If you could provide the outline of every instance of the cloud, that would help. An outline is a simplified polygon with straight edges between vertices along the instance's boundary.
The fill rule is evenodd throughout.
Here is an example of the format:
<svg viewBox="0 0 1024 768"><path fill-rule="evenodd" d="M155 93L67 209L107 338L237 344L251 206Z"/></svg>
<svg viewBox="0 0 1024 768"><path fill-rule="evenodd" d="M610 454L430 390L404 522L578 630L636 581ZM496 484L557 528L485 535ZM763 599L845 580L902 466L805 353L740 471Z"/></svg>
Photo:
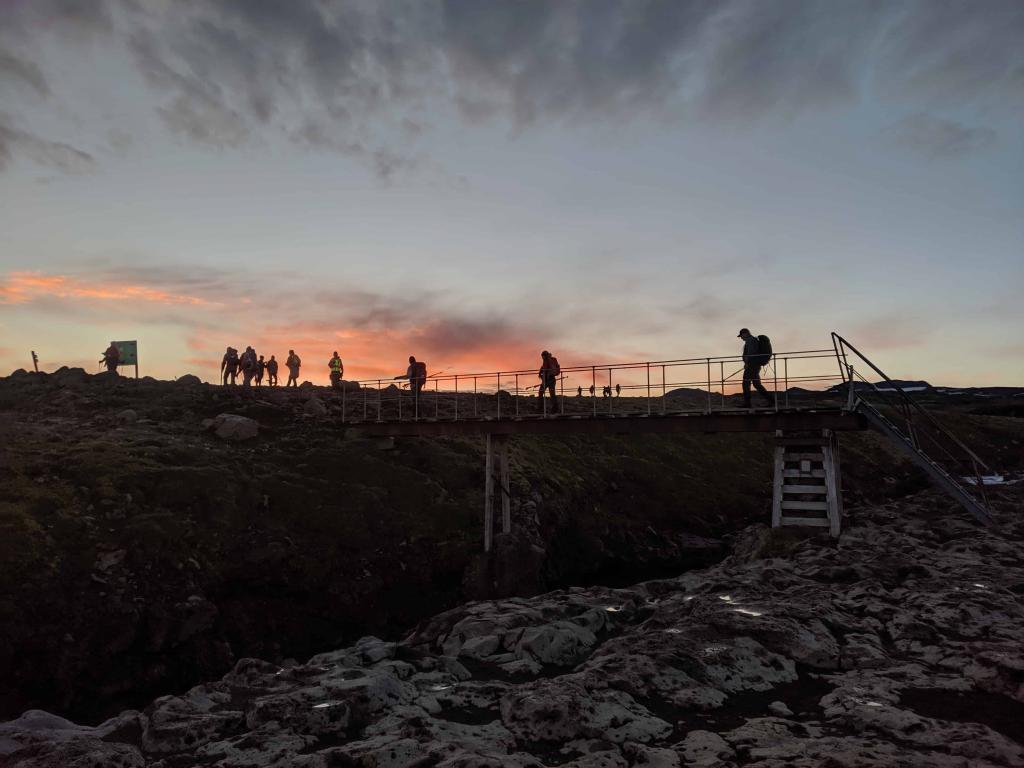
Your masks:
<svg viewBox="0 0 1024 768"><path fill-rule="evenodd" d="M22 86L26 86L38 95L44 97L50 94L49 86L40 68L33 63L16 57L0 49L0 83L6 81Z"/></svg>
<svg viewBox="0 0 1024 768"><path fill-rule="evenodd" d="M854 327L850 338L860 349L876 350L905 349L926 346L931 332L930 326L922 320L900 311L893 311L879 314L862 321Z"/></svg>
<svg viewBox="0 0 1024 768"><path fill-rule="evenodd" d="M787 118L805 111L857 105L876 91L902 108L921 111L972 104L991 114L1024 109L1024 5L1017 0L988 0L983 4L934 0L851 3L811 0L776 3L692 0L492 0L402 0L323 3L316 0L253 0L219 3L191 0L162 3L37 0L8 11L6 38L40 48L48 37L88 43L100 39L127 49L152 96L151 107L171 133L184 141L222 150L270 136L357 159L385 179L421 166L424 115L439 117L447 111L466 121L505 121L516 130L551 121L703 118L738 126L766 118ZM40 65L22 52L0 60L0 68L41 95L49 82Z"/></svg>
<svg viewBox="0 0 1024 768"><path fill-rule="evenodd" d="M970 127L956 121L940 118L924 113L919 113L907 117L890 127L888 133L898 145L931 158L938 158L959 155L987 148L995 142L996 133L988 127Z"/></svg>
<svg viewBox="0 0 1024 768"><path fill-rule="evenodd" d="M42 299L70 299L94 302L138 302L171 305L204 306L212 303L199 297L171 293L156 287L130 283L116 283L35 272L13 272L0 282L0 304L26 304Z"/></svg>
<svg viewBox="0 0 1024 768"><path fill-rule="evenodd" d="M318 286L313 278L286 274L241 273L185 266L123 267L110 261L93 263L85 272L59 274L17 271L0 277L0 311L67 317L95 325L117 316L119 324L142 329L159 325L179 327L189 354L180 360L167 359L166 352L152 357L168 368L163 375L181 374L181 364L220 359L225 347L253 345L262 353L280 355L292 347L311 362L323 358L324 367L310 367L308 376L315 381L326 381L326 361L337 348L346 359L350 376L369 378L396 375L410 353L427 360L434 370L444 367L482 371L529 367L555 331L552 325L528 319L451 307L442 295L409 290L386 294L364 289L329 290ZM260 295L259 304L245 302L248 295ZM210 371L198 371L208 377L215 377Z"/></svg>
<svg viewBox="0 0 1024 768"><path fill-rule="evenodd" d="M9 117L0 112L0 171L5 170L17 154L23 154L38 164L68 174L76 175L93 172L96 168L95 158L88 153L64 143L49 140L14 126Z"/></svg>

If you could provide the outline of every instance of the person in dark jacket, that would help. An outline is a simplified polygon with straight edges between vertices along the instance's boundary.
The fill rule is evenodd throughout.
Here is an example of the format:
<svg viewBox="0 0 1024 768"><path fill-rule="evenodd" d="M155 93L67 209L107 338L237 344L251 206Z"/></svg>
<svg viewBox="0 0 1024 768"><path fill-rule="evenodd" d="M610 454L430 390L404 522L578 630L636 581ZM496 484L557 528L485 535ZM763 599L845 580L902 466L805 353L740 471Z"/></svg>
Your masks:
<svg viewBox="0 0 1024 768"><path fill-rule="evenodd" d="M255 376L255 383L257 387L261 386L263 380L267 365L263 355L260 355L257 362Z"/></svg>
<svg viewBox="0 0 1024 768"><path fill-rule="evenodd" d="M117 368L120 362L120 351L114 342L111 340L109 347L104 351L103 356L99 361L106 365L107 371L117 373Z"/></svg>
<svg viewBox="0 0 1024 768"><path fill-rule="evenodd" d="M556 383L560 374L560 366L557 359L548 350L541 352L542 363L538 373L540 380L537 408L538 413L545 413L544 398L547 391L550 396L550 414L558 413L558 398L556 392Z"/></svg>
<svg viewBox="0 0 1024 768"><path fill-rule="evenodd" d="M742 328L737 336L745 341L742 354L744 366L742 385L743 397L743 408L751 408L751 385L765 398L765 407L774 405L770 394L760 381L760 370L763 364L763 357L757 337L746 328Z"/></svg>
<svg viewBox="0 0 1024 768"><path fill-rule="evenodd" d="M275 355L271 355L270 359L266 364L266 368L268 379L268 386L274 387L278 385L278 362L276 359Z"/></svg>
<svg viewBox="0 0 1024 768"><path fill-rule="evenodd" d="M222 359L221 369L223 385L228 385L230 379L230 384L234 385L236 382L236 378L240 361L236 350L232 347L228 347Z"/></svg>

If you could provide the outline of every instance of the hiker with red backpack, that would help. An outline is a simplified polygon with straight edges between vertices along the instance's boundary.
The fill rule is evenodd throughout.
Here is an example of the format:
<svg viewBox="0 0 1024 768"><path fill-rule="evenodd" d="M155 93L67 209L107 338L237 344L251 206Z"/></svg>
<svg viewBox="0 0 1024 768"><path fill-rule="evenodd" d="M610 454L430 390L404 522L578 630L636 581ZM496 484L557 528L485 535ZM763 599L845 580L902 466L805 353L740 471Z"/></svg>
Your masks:
<svg viewBox="0 0 1024 768"><path fill-rule="evenodd" d="M744 341L742 356L744 364L742 384L743 398L743 408L751 408L751 384L765 399L765 407L770 407L774 404L771 395L762 384L760 378L760 371L763 366L767 365L772 356L771 342L767 336L755 336L746 328L742 328L737 336Z"/></svg>
<svg viewBox="0 0 1024 768"><path fill-rule="evenodd" d="M542 364L537 375L541 379L538 401L538 413L544 413L544 397L546 389L550 392L551 408L551 413L558 413L558 400L556 392L556 383L560 374L560 366L556 357L545 349L541 354Z"/></svg>

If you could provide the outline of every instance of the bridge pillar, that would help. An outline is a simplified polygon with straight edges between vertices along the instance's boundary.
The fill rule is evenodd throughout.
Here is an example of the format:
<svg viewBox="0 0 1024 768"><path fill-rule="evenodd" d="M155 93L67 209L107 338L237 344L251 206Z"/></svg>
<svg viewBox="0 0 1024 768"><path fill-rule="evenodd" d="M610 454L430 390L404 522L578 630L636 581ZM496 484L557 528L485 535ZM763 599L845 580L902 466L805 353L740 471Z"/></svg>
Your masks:
<svg viewBox="0 0 1024 768"><path fill-rule="evenodd" d="M510 475L508 453L509 435L486 434L484 521L484 549L486 553L492 550L494 526L494 501L496 493L501 498L502 520L502 533L511 533L511 510ZM495 479L498 481L496 490Z"/></svg>
<svg viewBox="0 0 1024 768"><path fill-rule="evenodd" d="M834 431L825 429L818 434L776 432L772 518L772 527L793 526L828 527L831 536L839 537L842 509L842 489L837 437Z"/></svg>

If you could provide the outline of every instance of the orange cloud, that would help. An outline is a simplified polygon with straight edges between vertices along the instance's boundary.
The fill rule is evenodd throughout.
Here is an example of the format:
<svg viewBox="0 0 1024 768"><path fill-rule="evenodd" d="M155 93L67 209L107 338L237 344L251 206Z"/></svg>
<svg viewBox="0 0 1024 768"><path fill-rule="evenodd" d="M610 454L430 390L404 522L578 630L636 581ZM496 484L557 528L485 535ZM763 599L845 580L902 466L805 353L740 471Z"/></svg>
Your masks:
<svg viewBox="0 0 1024 768"><path fill-rule="evenodd" d="M127 301L131 300L170 305L210 306L214 303L199 297L173 293L162 289L134 283L122 283L115 281L93 282L79 278L60 275L50 275L34 272L12 272L0 285L0 303L15 304L28 303L40 298L51 298L78 299L98 301Z"/></svg>

